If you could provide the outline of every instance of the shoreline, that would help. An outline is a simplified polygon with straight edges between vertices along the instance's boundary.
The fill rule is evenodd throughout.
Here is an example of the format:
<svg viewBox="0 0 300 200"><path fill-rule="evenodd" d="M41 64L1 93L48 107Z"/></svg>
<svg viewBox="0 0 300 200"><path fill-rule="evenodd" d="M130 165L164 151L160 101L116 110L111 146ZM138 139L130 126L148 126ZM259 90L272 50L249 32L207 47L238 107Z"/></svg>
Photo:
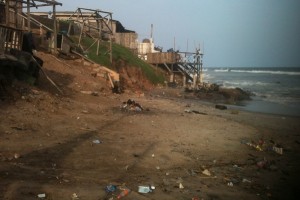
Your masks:
<svg viewBox="0 0 300 200"><path fill-rule="evenodd" d="M232 108L235 110L244 111L254 113L262 114L279 116L286 117L291 117L300 118L300 111L296 110L292 110L292 108L288 108L288 111L284 110L285 105L280 104L272 102L269 102L261 100L257 100L253 99L249 100L238 101L234 104L224 103L224 100L216 99L217 98L207 99L201 99L197 97L189 95L185 92L183 88L157 88L159 89L154 89L154 92L146 92L150 94L153 93L152 95L157 95L160 97L169 99L176 98L178 99L190 101L198 103L202 103L213 106L219 104L227 106L227 108ZM277 112L272 109L278 109L276 110L281 109L281 112ZM269 107L267 110L263 107L267 105ZM264 110L262 111L258 110L260 109ZM168 91L169 89L169 92L165 92Z"/></svg>

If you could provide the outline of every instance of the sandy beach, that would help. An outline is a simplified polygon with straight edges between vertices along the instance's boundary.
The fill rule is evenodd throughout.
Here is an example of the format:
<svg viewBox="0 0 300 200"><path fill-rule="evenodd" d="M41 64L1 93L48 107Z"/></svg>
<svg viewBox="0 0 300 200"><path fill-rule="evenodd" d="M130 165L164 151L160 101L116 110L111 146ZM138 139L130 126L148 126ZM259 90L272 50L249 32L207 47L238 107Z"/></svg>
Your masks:
<svg viewBox="0 0 300 200"><path fill-rule="evenodd" d="M105 80L91 76L91 67L82 68L73 61L64 63L50 56L43 55L45 62L45 70L65 93L60 95L53 86L42 76L38 87L26 87L17 84L13 87L17 92L12 100L1 103L0 130L0 199L38 199L38 195L44 195L46 199L82 199L86 200L115 199L124 188L130 189L129 194L122 199L177 199L181 200L202 199L299 199L300 161L300 118L247 112L234 109L220 110L215 108L215 104L185 98L182 89L160 88L144 91L127 91L123 94L112 94L108 88ZM121 109L122 102L133 99L145 109L141 112ZM138 193L138 186L150 186L155 186L152 192L144 194ZM104 189L110 185L117 186L117 190L108 194ZM82 91L97 91L92 94Z"/></svg>

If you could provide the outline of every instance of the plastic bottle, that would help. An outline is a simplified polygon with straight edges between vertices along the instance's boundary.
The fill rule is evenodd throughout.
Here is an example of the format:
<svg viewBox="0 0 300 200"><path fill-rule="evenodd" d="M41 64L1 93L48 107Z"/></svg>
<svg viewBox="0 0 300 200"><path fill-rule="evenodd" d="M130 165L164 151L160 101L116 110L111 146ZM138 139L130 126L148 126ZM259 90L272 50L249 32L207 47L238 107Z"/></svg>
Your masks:
<svg viewBox="0 0 300 200"><path fill-rule="evenodd" d="M130 191L129 189L124 189L117 197L117 199L120 199L128 195Z"/></svg>
<svg viewBox="0 0 300 200"><path fill-rule="evenodd" d="M148 193L153 191L151 189L150 186L138 186L138 192L141 193Z"/></svg>

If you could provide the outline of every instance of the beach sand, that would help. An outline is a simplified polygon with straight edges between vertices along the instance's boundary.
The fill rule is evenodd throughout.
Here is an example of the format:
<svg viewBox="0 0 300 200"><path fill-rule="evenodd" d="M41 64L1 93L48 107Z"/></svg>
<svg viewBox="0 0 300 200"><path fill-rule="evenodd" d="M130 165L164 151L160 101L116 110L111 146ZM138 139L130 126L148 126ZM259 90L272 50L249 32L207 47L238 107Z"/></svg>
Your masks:
<svg viewBox="0 0 300 200"><path fill-rule="evenodd" d="M132 191L123 199L205 199L299 199L300 161L300 127L299 118L246 112L234 109L221 110L215 109L215 104L186 99L182 90L168 88L154 89L144 93L127 91L123 94L111 94L105 87L106 82L91 78L90 74L75 65L67 66L51 58L45 58L45 70L50 76L59 78L54 79L67 95L60 95L42 78L41 82L47 86L28 88L21 96L10 102L1 104L0 129L0 199L38 199L37 194L45 194L46 199L103 199L116 198L121 189L126 187ZM119 109L122 102L133 99L146 109L140 112ZM156 186L152 193L138 194L138 186L150 186ZM111 194L105 193L105 187L111 184L118 186L118 190ZM94 96L80 92L94 89L98 87L98 95ZM276 153L272 148L276 145L284 150L282 154ZM18 90L25 89L19 85Z"/></svg>

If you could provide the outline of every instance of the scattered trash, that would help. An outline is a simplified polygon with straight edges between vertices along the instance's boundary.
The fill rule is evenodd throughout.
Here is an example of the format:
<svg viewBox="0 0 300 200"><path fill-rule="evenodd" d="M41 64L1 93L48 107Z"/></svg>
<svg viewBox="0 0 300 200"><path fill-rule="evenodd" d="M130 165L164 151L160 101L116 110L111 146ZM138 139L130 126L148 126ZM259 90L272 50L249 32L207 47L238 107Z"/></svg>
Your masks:
<svg viewBox="0 0 300 200"><path fill-rule="evenodd" d="M126 172L128 170L129 166L130 165L126 165L125 168Z"/></svg>
<svg viewBox="0 0 300 200"><path fill-rule="evenodd" d="M107 186L106 186L105 190L107 193L111 193L116 191L117 190L117 186L113 185L109 185Z"/></svg>
<svg viewBox="0 0 300 200"><path fill-rule="evenodd" d="M150 186L151 190L155 190L157 188L153 185Z"/></svg>
<svg viewBox="0 0 300 200"><path fill-rule="evenodd" d="M245 183L251 183L251 181L245 178L243 178L242 182Z"/></svg>
<svg viewBox="0 0 300 200"><path fill-rule="evenodd" d="M155 154L152 154L152 158L156 157L155 156Z"/></svg>
<svg viewBox="0 0 300 200"><path fill-rule="evenodd" d="M266 142L264 140L260 139L256 142L252 141L250 142L246 140L242 140L241 143L244 144L248 145L248 146L252 147L257 150L260 151L268 150L266 149L268 148Z"/></svg>
<svg viewBox="0 0 300 200"><path fill-rule="evenodd" d="M46 194L44 193L40 194L38 194L37 197L40 198L45 198L46 196Z"/></svg>
<svg viewBox="0 0 300 200"><path fill-rule="evenodd" d="M79 199L78 195L75 193L73 193L72 196L72 200L76 200Z"/></svg>
<svg viewBox="0 0 300 200"><path fill-rule="evenodd" d="M179 183L179 189L184 189L184 187L182 183Z"/></svg>
<svg viewBox="0 0 300 200"><path fill-rule="evenodd" d="M269 140L269 142L265 142L265 141L261 139L256 142L252 141L250 142L244 139L240 142L243 144L245 144L259 151L273 151L281 155L283 155L283 149L280 145L276 144L273 140Z"/></svg>
<svg viewBox="0 0 300 200"><path fill-rule="evenodd" d="M239 167L239 166L235 164L234 166L233 164L233 168L235 168L237 170L241 170L242 168L243 167Z"/></svg>
<svg viewBox="0 0 300 200"><path fill-rule="evenodd" d="M89 114L90 113L86 110L82 110L81 112L85 114Z"/></svg>
<svg viewBox="0 0 300 200"><path fill-rule="evenodd" d="M189 113L193 113L198 114L207 115L207 113L201 112L195 110L185 109L184 112Z"/></svg>
<svg viewBox="0 0 300 200"><path fill-rule="evenodd" d="M269 162L265 159L264 160L257 162L257 167L265 169L269 166Z"/></svg>
<svg viewBox="0 0 300 200"><path fill-rule="evenodd" d="M96 96L100 95L97 93L99 92L91 91L81 91L82 94L86 94Z"/></svg>
<svg viewBox="0 0 300 200"><path fill-rule="evenodd" d="M101 144L103 142L101 141L97 139L98 140L93 140L93 143L96 144Z"/></svg>
<svg viewBox="0 0 300 200"><path fill-rule="evenodd" d="M16 159L20 158L20 154L16 153L14 155L15 160Z"/></svg>
<svg viewBox="0 0 300 200"><path fill-rule="evenodd" d="M127 188L126 189L122 189L124 190L117 196L117 199L120 199L126 196L130 193L131 190Z"/></svg>
<svg viewBox="0 0 300 200"><path fill-rule="evenodd" d="M123 102L122 106L121 104L121 109L124 110L129 111L133 111L140 112L144 110L144 108L138 103L133 100L129 99L129 100L126 101L128 102Z"/></svg>
<svg viewBox="0 0 300 200"><path fill-rule="evenodd" d="M148 193L152 192L152 190L150 186L138 186L138 192L141 193Z"/></svg>
<svg viewBox="0 0 300 200"><path fill-rule="evenodd" d="M277 154L283 155L283 148L279 147L273 146L273 148L272 148L274 152L279 153Z"/></svg>
<svg viewBox="0 0 300 200"><path fill-rule="evenodd" d="M206 170L202 171L202 174L209 176L211 176L211 172L210 174L209 170L205 169Z"/></svg>
<svg viewBox="0 0 300 200"><path fill-rule="evenodd" d="M215 108L221 110L226 110L227 108L227 106L223 105L215 105Z"/></svg>
<svg viewBox="0 0 300 200"><path fill-rule="evenodd" d="M228 182L227 184L229 187L233 187L233 183L232 182Z"/></svg>
<svg viewBox="0 0 300 200"><path fill-rule="evenodd" d="M160 167L158 166L155 167L157 168L155 169L160 170Z"/></svg>

